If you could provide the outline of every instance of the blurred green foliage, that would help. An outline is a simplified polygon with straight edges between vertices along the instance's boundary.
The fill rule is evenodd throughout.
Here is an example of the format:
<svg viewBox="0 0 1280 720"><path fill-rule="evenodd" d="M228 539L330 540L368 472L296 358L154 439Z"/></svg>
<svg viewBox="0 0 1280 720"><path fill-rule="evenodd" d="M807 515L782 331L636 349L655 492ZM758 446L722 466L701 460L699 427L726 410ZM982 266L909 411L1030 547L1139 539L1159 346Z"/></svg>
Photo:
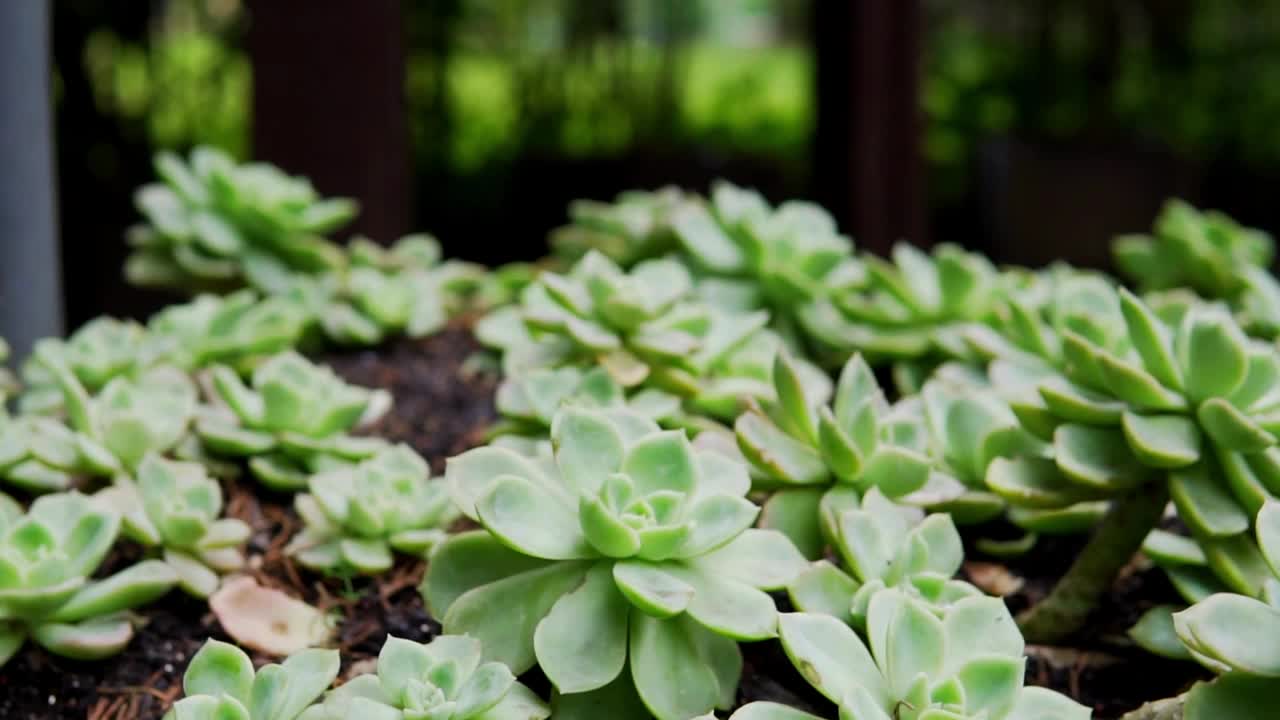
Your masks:
<svg viewBox="0 0 1280 720"><path fill-rule="evenodd" d="M577 156L608 155L657 139L666 145L699 143L747 152L805 158L813 123L812 54L803 39L805 2L801 0L664 0L660 2L577 0L445 0L405 4L408 50L406 87L414 144L425 162L462 174L530 152ZM246 12L239 0L169 0L160 7L146 44L123 42L107 29L92 34L83 52L99 111L145 122L150 142L157 148L181 149L203 143L218 146L243 159L249 153L252 71L243 42Z"/></svg>

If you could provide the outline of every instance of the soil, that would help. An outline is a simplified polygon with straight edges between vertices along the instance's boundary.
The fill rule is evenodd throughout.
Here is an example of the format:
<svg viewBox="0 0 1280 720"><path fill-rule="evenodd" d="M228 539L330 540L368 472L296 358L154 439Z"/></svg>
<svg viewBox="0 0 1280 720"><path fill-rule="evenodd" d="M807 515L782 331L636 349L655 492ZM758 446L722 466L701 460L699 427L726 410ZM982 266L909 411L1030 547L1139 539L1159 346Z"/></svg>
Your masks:
<svg viewBox="0 0 1280 720"><path fill-rule="evenodd" d="M62 659L29 645L0 670L0 720L158 720L181 692L181 677L190 658L209 637L228 641L205 602L176 592L141 613L145 621L124 653L108 661L87 663ZM331 613L337 625L335 643L345 658L340 679L371 670L387 634L424 642L439 633L439 625L427 615L417 588L425 567L421 561L404 559L390 572L376 578L326 579L297 567L282 551L301 524L286 496L265 492L248 478L226 482L227 512L255 529L246 549L251 572L263 585L275 587ZM408 443L427 458L436 474L442 473L445 459L483 442L484 429L497 417L492 402L497 379L469 361L479 348L465 327L454 326L426 340L399 340L377 350L327 354L320 358L350 382L390 390L396 401L390 413L365 432ZM1149 606L1179 599L1159 570L1133 563L1095 614L1088 633L1072 648L1028 647L1028 682L1058 689L1095 708L1097 718L1115 718L1149 700L1174 695L1202 675L1195 664L1160 660L1135 647L1124 633ZM1002 592L1015 613L1045 594L1071 563L1084 538L1043 538L1031 554L1013 559L984 558L972 548L964 572L974 582ZM739 704L763 699L788 704L822 717L835 718L835 708L803 680L776 642L743 643L744 671L738 694ZM104 575L139 559L141 549L123 543L103 566ZM548 690L548 682L536 670L523 679L536 690ZM273 659L254 657L256 665Z"/></svg>

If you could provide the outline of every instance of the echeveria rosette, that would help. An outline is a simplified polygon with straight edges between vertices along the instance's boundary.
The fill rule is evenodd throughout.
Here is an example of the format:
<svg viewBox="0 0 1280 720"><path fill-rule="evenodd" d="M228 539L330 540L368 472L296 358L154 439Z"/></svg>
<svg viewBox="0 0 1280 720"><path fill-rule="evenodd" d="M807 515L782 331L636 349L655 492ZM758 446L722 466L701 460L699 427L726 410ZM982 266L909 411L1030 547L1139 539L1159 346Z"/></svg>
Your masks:
<svg viewBox="0 0 1280 720"><path fill-rule="evenodd" d="M157 154L154 165L162 181L142 186L135 195L135 204L147 222L130 229L127 238L134 250L124 265L126 276L133 284L189 290L237 288L246 284L267 293L281 292L294 274L320 272L342 266L346 260L340 248L320 236L345 224L356 214L356 204L347 198L322 199L306 179L287 176L279 168L261 163L237 165L229 156L210 147L193 149L188 163L169 151Z"/></svg>
<svg viewBox="0 0 1280 720"><path fill-rule="evenodd" d="M44 358L44 364L52 370L63 393L67 422L78 434L76 446L84 470L100 475L133 472L147 455L170 451L185 437L197 412L198 392L192 379L183 371L173 366L159 365L129 376L115 377L93 396L57 358L50 355Z"/></svg>
<svg viewBox="0 0 1280 720"><path fill-rule="evenodd" d="M192 658L183 677L184 697L176 702L165 716L165 720L296 720L301 717L310 717L315 701L330 687L340 668L339 652L332 650L308 649L295 653L279 664L268 664L256 670L247 654L233 645L209 639Z"/></svg>
<svg viewBox="0 0 1280 720"><path fill-rule="evenodd" d="M289 543L287 551L306 567L334 574L374 574L388 570L393 565L393 551L423 557L445 537L445 529L458 515L445 482L429 480L430 472L425 461L407 445L385 447L375 455L356 464L318 473L309 479L309 493L295 497L295 506L307 527Z"/></svg>
<svg viewBox="0 0 1280 720"><path fill-rule="evenodd" d="M360 674L327 695L323 703L307 711L301 720L346 720L357 717L372 720L541 720L551 715L547 705L528 688L517 681L509 668L500 662L482 660L482 644L470 636L442 635L425 644L389 636L380 653L375 674Z"/></svg>
<svg viewBox="0 0 1280 720"><path fill-rule="evenodd" d="M573 201L568 208L571 223L551 231L549 241L555 254L572 262L593 251L598 252L624 267L629 267L641 261L662 256L675 248L676 240L671 227L671 214L690 201L680 189L668 186L654 191L629 190L619 194L613 203L582 199Z"/></svg>
<svg viewBox="0 0 1280 720"><path fill-rule="evenodd" d="M308 319L304 308L289 298L278 296L261 297L251 290L242 290L223 296L203 294L184 304L172 305L155 314L147 323L146 353L158 360L193 372L215 363L226 364L247 370L254 362L296 346L304 340Z"/></svg>
<svg viewBox="0 0 1280 720"><path fill-rule="evenodd" d="M84 660L99 659L119 653L130 642L135 628L125 612L145 604L168 592L178 579L169 566L159 561L143 561L102 579L90 580L117 539L121 521L113 513L95 507L88 498L76 493L46 495L35 500L25 514L9 499L0 495L0 666L14 655L28 639L57 655Z"/></svg>
<svg viewBox="0 0 1280 720"><path fill-rule="evenodd" d="M736 643L775 636L777 611L765 591L783 588L807 564L791 542L777 531L750 529L759 511L746 497L750 483L745 466L713 452L693 449L682 431L661 431L654 422L627 412L567 408L559 412L553 423L554 461L534 461L504 448L482 447L451 459L445 473L460 509L485 529L452 536L433 554L423 589L429 607L449 633L465 633L482 640L486 659L502 661L518 674L537 664L557 688L556 718L645 717L643 707L661 720L685 719L733 702L742 661Z"/></svg>
<svg viewBox="0 0 1280 720"><path fill-rule="evenodd" d="M134 371L145 357L139 350L144 344L147 333L144 328L135 322L102 316L88 322L65 339L46 338L37 342L32 353L22 367L21 373L25 388L18 400L18 407L24 413L54 414L62 408L63 395L52 368L46 366L45 359L55 356L91 393L100 390L111 380Z"/></svg>
<svg viewBox="0 0 1280 720"><path fill-rule="evenodd" d="M774 325L789 341L797 341L796 309L809 303L824 302L834 288L863 282L863 270L853 257L853 241L838 232L833 218L823 208L809 202L789 201L773 209L758 192L717 180L707 203L687 202L672 213L671 224L682 249L699 276L699 293L710 303L729 311L768 310Z"/></svg>
<svg viewBox="0 0 1280 720"><path fill-rule="evenodd" d="M77 476L88 475L108 476L120 469L115 459L97 443L69 428L59 420L36 415L11 416L0 407L0 477L7 485L34 494L56 492L68 489Z"/></svg>
<svg viewBox="0 0 1280 720"><path fill-rule="evenodd" d="M94 495L94 500L121 516L124 535L146 547L156 549L178 577L179 587L195 597L206 598L218 588L222 575L243 569L244 557L240 548L250 535L250 527L241 520L221 517L224 502L221 486L209 476L204 466L197 463L169 460L153 454L146 457L137 468L135 481L126 476L118 477L112 486Z"/></svg>
<svg viewBox="0 0 1280 720"><path fill-rule="evenodd" d="M1259 592L1263 566L1248 532L1253 514L1280 486L1280 450L1275 448L1276 413L1280 405L1280 361L1274 348L1248 338L1228 313L1208 307L1190 307L1177 326L1167 326L1139 299L1123 289L1118 293L1132 351L1122 356L1070 330L1063 332L1064 373L1046 375L1032 382L1040 397L1019 412L1037 420L1026 424L1052 441L1051 457L1000 460L989 466L987 484L1014 505L1050 509L1086 500L1115 499L1113 510L1059 587L1067 594L1089 572L1090 595L1104 587L1113 575L1153 528L1169 494L1219 580L1235 591L1251 595ZM1057 592L1025 619L1024 630L1038 638L1041 631L1068 632L1081 618L1064 619ZM1070 603L1080 610L1092 603L1081 595Z"/></svg>
<svg viewBox="0 0 1280 720"><path fill-rule="evenodd" d="M838 619L821 614L783 613L779 623L781 643L790 659L816 689L840 707L840 718L848 720L1089 720L1091 711L1062 695L1044 688L1024 686L1024 641L1002 600L975 596L958 601L940 616L923 603L895 589L879 590L869 601L866 641ZM772 703L752 703L735 712L732 720L816 720L816 716Z"/></svg>
<svg viewBox="0 0 1280 720"><path fill-rule="evenodd" d="M965 558L962 541L950 516L942 512L925 516L921 510L894 504L873 487L863 497L857 507L841 509L833 520L832 547L848 573L824 560L817 561L787 587L796 610L833 615L861 630L865 628L868 607L872 597L887 587L893 587L933 608L940 613L962 599L982 595L977 588L966 582L953 579Z"/></svg>
<svg viewBox="0 0 1280 720"><path fill-rule="evenodd" d="M1224 214L1214 211L1200 211L1183 201L1175 199L1169 201L1156 219L1151 235L1128 235L1117 237L1113 245L1113 255L1121 272L1135 282L1141 293L1154 294L1186 288L1207 299L1227 301L1245 329L1264 337L1273 337L1280 329L1280 286L1268 270L1274 256L1274 242L1270 235L1258 229L1245 227Z"/></svg>
<svg viewBox="0 0 1280 720"><path fill-rule="evenodd" d="M938 245L930 255L905 242L893 247L893 264L869 254L863 260L870 280L863 285L852 285L833 294L834 305L812 304L802 311L799 318L810 335L831 351L842 353L861 352L872 364L895 362L895 380L904 392L915 392L929 369L940 360L971 357L973 353L963 338L963 330L974 323L990 322L998 301L1003 297L1006 283L994 266L984 257L949 244Z"/></svg>
<svg viewBox="0 0 1280 720"><path fill-rule="evenodd" d="M250 458L249 467L255 477L272 489L291 491L305 489L310 475L328 464L354 462L372 456L386 444L376 438L354 437L348 434L362 422L375 418L391 406L390 396L384 391L374 391L344 383L329 367L313 364L293 351L277 354L255 368L247 387L236 372L225 366L214 366L210 371L214 390L226 407L220 414L208 413L196 423L196 432L207 447L221 455Z"/></svg>
<svg viewBox="0 0 1280 720"><path fill-rule="evenodd" d="M706 369L696 382L696 389L685 400L684 406L688 414L730 424L745 411L761 403L769 404L777 401L774 373L775 360L779 353L789 352L789 347L779 334L769 329L753 330L756 321L750 315L719 313L713 316L712 328L698 364ZM826 404L830 399L833 388L832 380L825 371L802 357L793 355L790 359L809 403L816 405ZM731 342L718 342L720 338L727 338ZM715 348L726 348L716 353Z"/></svg>
<svg viewBox="0 0 1280 720"><path fill-rule="evenodd" d="M838 381L833 405L816 407L806 395L801 375L787 353L777 354L773 371L775 400L763 408L740 415L734 426L741 453L766 478L756 484L777 488L764 507L763 526L775 528L787 534L808 557L817 558L832 535L841 507L856 507L860 495L874 486L890 498L908 495L924 486L931 472L931 462L925 454L895 441L894 425L885 421L891 410L870 369L857 354L847 362Z"/></svg>
<svg viewBox="0 0 1280 720"><path fill-rule="evenodd" d="M495 401L502 420L488 431L493 444L509 448L530 456L551 455L550 430L555 414L566 404L599 409L626 409L662 424L675 420L681 411L681 400L672 394L652 388L642 388L629 394L602 368L583 369L573 365L560 368L544 368L531 370L521 376L505 378L498 388Z"/></svg>

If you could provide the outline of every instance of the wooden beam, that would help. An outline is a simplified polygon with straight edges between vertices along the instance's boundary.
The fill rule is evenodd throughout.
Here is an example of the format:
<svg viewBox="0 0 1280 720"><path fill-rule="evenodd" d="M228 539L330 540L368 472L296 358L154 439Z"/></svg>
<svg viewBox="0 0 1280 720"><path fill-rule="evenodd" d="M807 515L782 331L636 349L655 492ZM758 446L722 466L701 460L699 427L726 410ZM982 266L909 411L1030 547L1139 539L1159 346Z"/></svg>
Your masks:
<svg viewBox="0 0 1280 720"><path fill-rule="evenodd" d="M253 65L253 156L277 164L292 173L309 176L322 194L355 197L361 204L361 215L351 229L386 243L409 231L409 146L405 98L405 53L400 0L250 0L249 46Z"/></svg>
<svg viewBox="0 0 1280 720"><path fill-rule="evenodd" d="M817 61L818 110L814 165L818 199L828 205L861 246L884 254L897 240L908 239L918 244L927 242L920 139L922 125L919 94L921 17L919 0L849 0L845 2L816 2L814 14Z"/></svg>

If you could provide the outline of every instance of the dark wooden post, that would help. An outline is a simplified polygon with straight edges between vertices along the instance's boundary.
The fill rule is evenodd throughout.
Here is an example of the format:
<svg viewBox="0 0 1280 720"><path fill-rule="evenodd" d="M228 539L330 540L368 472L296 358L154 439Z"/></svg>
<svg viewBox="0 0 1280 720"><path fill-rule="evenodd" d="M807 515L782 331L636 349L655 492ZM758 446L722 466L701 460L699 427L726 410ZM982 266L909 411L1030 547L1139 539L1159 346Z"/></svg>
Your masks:
<svg viewBox="0 0 1280 720"><path fill-rule="evenodd" d="M18 359L24 357L38 338L62 333L63 309L55 215L54 157L52 133L50 79L50 4L43 0L0 3L0 145L4 159L0 166L0 336L8 336Z"/></svg>
<svg viewBox="0 0 1280 720"><path fill-rule="evenodd" d="M405 54L400 0L251 0L249 42L254 74L253 107L253 156L310 178L322 194L352 196L361 203L362 213L351 229L385 242L409 231L409 149L405 97Z"/></svg>
<svg viewBox="0 0 1280 720"><path fill-rule="evenodd" d="M820 0L814 3L814 24L817 53L818 112L814 164L819 200L830 207L861 247L882 253L901 238L925 244L925 206L920 148L921 117L919 91L921 18L919 0Z"/></svg>

